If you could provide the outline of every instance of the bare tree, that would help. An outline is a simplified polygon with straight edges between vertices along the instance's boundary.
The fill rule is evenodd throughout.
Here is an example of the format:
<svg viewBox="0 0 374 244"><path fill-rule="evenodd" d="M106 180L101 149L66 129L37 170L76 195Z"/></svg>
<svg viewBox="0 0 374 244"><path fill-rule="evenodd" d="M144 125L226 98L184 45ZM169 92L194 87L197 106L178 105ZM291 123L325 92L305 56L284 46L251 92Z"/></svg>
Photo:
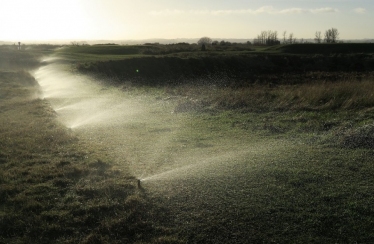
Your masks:
<svg viewBox="0 0 374 244"><path fill-rule="evenodd" d="M267 36L266 44L269 45L276 45L281 43L278 40L278 35L277 31L268 31Z"/></svg>
<svg viewBox="0 0 374 244"><path fill-rule="evenodd" d="M272 36L272 40L274 41L278 41L278 32L276 31L274 31Z"/></svg>
<svg viewBox="0 0 374 244"><path fill-rule="evenodd" d="M293 33L290 33L288 39L288 43L291 44L295 42Z"/></svg>
<svg viewBox="0 0 374 244"><path fill-rule="evenodd" d="M332 28L331 31L332 35L331 33L332 37L332 42L335 43L336 43L339 37L339 33L337 29L336 28Z"/></svg>
<svg viewBox="0 0 374 244"><path fill-rule="evenodd" d="M273 33L271 30L268 30L267 33L266 44L270 43L272 39Z"/></svg>
<svg viewBox="0 0 374 244"><path fill-rule="evenodd" d="M286 37L287 31L284 31L283 34L283 44L286 44L287 42Z"/></svg>
<svg viewBox="0 0 374 244"><path fill-rule="evenodd" d="M332 28L325 31L325 39L324 39L326 43L336 43L339 37L339 33L337 29L336 28Z"/></svg>
<svg viewBox="0 0 374 244"><path fill-rule="evenodd" d="M211 45L212 43L212 39L208 37L202 37L198 40L197 44L201 46L202 46L204 43L206 47L206 45Z"/></svg>
<svg viewBox="0 0 374 244"><path fill-rule="evenodd" d="M262 31L254 40L254 44L257 45L275 45L280 44L279 39L278 41L278 36L277 31L273 31L269 30L270 31Z"/></svg>
<svg viewBox="0 0 374 244"><path fill-rule="evenodd" d="M316 31L315 34L315 42L317 43L321 43L322 41L322 36L321 31Z"/></svg>
<svg viewBox="0 0 374 244"><path fill-rule="evenodd" d="M260 35L260 42L262 45L266 43L267 33L266 31L262 31Z"/></svg>

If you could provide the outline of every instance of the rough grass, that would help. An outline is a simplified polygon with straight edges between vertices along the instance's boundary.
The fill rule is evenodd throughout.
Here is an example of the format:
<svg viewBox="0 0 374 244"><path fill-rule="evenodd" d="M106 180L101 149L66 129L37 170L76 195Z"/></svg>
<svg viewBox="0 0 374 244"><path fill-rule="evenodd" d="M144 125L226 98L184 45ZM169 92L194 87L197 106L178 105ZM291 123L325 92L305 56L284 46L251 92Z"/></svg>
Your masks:
<svg viewBox="0 0 374 244"><path fill-rule="evenodd" d="M158 88L144 86L140 88L122 86L130 92L154 96L153 104L164 102L176 105L172 116L185 119L182 130L168 147L172 150L178 147L184 160L199 153L208 158L208 152L217 157L233 148L269 147L269 152L237 159L239 152L235 151L227 160L237 175L206 171L206 176L193 183L187 180L158 182L154 187L159 191L150 192L146 183L142 190L136 189L136 180L101 155L99 147L83 143L70 131L57 122L46 101L37 99L35 83L27 73L7 73L0 74L0 122L0 242L67 243L179 243L177 236L185 242L200 243L370 243L373 238L374 211L372 205L373 176L374 169L372 147L374 117L371 79L328 81L303 80L295 85L256 84L243 88L232 87L226 88L215 85L196 86L188 84ZM156 141L156 135L169 134L177 125L170 126L163 124L146 135ZM274 141L293 144L292 150L278 152ZM126 143L143 139L134 127ZM163 190L164 194L158 195L153 193ZM213 196L206 193L210 191L216 192ZM151 199L157 206L149 205Z"/></svg>
<svg viewBox="0 0 374 244"><path fill-rule="evenodd" d="M286 53L301 54L338 54L361 53L374 53L374 44L370 43L347 43L329 44L323 43L321 44L293 44L274 46L265 50L268 51L274 51Z"/></svg>
<svg viewBox="0 0 374 244"><path fill-rule="evenodd" d="M2 45L0 48L0 71L20 71L25 69L30 70L36 69L40 65L40 61L43 55L49 54L58 46L48 45L38 45L22 46L22 50L17 49L18 46L8 45Z"/></svg>
<svg viewBox="0 0 374 244"><path fill-rule="evenodd" d="M96 154L97 148L80 142L69 129L57 122L54 111L50 109L48 102L37 98L36 94L40 91L35 80L26 72L0 72L0 84L2 93L0 100L0 242L5 243L163 243L178 243L177 239L173 237L168 229L153 226L147 214L151 206L148 202L144 200L143 194L137 187L135 178L124 171L117 169L112 163L100 160L101 156Z"/></svg>
<svg viewBox="0 0 374 244"><path fill-rule="evenodd" d="M130 82L135 86L142 86L195 85L213 85L224 87L242 88L256 84L263 85L298 84L325 81L339 81L357 79L364 80L373 77L374 65L373 56L368 54L354 54L337 56L331 55L299 55L277 54L239 54L232 51L227 54L200 54L186 57L180 56L140 56L136 58L117 58L110 61L100 59L106 56L96 55L98 60L87 61L83 59L74 66L77 71L103 78L115 78L118 85ZM69 50L65 50L68 55Z"/></svg>
<svg viewBox="0 0 374 244"><path fill-rule="evenodd" d="M181 229L181 233L189 242L218 243L330 243L370 242L373 237L372 229L374 212L370 203L373 199L371 192L374 182L369 175L373 172L372 155L369 151L350 150L322 149L301 146L278 156L275 150L259 159L248 158L243 164L247 165L240 174L223 177L216 177L213 181L209 176L215 172L207 170L206 177L196 182L186 180L179 182L170 181L161 186L185 190L166 198L161 197L156 201L172 209L169 216L164 216L171 224L175 224ZM220 180L224 181L224 188L218 184ZM216 191L216 196L208 193Z"/></svg>
<svg viewBox="0 0 374 244"><path fill-rule="evenodd" d="M181 96L188 98L185 102L179 105L179 107L186 106L185 110L189 107L201 110L205 109L232 109L248 111L279 111L292 110L296 111L305 110L325 111L340 110L356 110L374 107L374 84L373 80L358 81L353 79L349 81L323 82L304 82L303 84L289 85L282 85L271 87L264 85L255 85L244 88L224 88L212 86L178 86L165 89L168 94Z"/></svg>
<svg viewBox="0 0 374 244"><path fill-rule="evenodd" d="M288 109L287 96L280 96L287 91L293 94L298 88L289 86L273 88L263 87L252 92L252 97L242 96L248 100L257 100L252 103L226 107L213 102L215 98L225 101L235 100L236 92L240 94L241 90L221 89L214 87L196 87L185 86L169 88L166 93L177 102L174 112L180 114L190 114L194 115L187 123L190 127L177 142L182 142L187 146L187 142L194 141L196 146L204 147L205 156L226 138L226 147L216 151L217 163L210 168L201 166L200 170L203 174L196 173L196 179L170 179L166 178L155 183L163 194L155 194L151 183L145 186L155 195L155 202L167 207L171 211L159 218L179 227L181 235L191 242L214 243L331 243L370 242L373 237L372 232L374 213L370 204L373 200L371 194L374 184L371 175L374 169L372 162L373 158L372 145L374 116L371 105L367 107L363 106L337 106L331 107L314 104L315 96L292 109ZM227 164L233 165L228 174L219 165L225 160L218 156L223 155L229 147L236 149L236 156L240 154L240 145L250 148L269 148L267 153L259 155L249 153L245 159L229 158ZM344 83L328 86L319 83L315 92L321 92L328 88L348 91L355 86ZM280 139L277 145L286 145L291 142L295 146L279 153L276 146L272 146L270 139ZM350 94L355 97L357 91L362 92L360 96L370 94L371 90L370 85L364 82L362 89L353 90ZM266 103L269 99L265 92L278 94L274 101ZM286 107L276 106L283 101ZM337 91L330 91L331 98ZM263 105L261 111L255 107ZM198 160L202 165L205 160Z"/></svg>
<svg viewBox="0 0 374 244"><path fill-rule="evenodd" d="M274 134L302 135L302 137L312 137L320 143L347 148L373 148L374 132L372 128L374 123L373 109L374 105L374 91L373 80L358 81L350 80L351 81L323 82L306 82L300 85L283 85L272 87L257 85L241 89L223 88L208 86L204 87L184 86L165 89L165 93L180 98L174 110L175 113L193 112L206 113L227 113L224 111L235 111L240 114L255 113L260 120L237 120L233 125L252 130L262 129Z"/></svg>

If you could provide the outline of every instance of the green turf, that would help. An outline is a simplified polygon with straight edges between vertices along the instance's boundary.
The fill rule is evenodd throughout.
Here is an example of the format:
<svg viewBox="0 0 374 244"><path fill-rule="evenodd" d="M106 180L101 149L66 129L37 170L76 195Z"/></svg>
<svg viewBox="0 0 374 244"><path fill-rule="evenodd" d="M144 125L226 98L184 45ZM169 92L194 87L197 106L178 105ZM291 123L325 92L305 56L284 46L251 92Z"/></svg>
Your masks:
<svg viewBox="0 0 374 244"><path fill-rule="evenodd" d="M122 145L128 162L153 162L167 170L168 163L181 166L179 170L172 165L171 170L185 174L186 178L165 174L163 180L145 181L142 190L137 189L135 176L130 174L127 168L116 163L108 152L110 145L103 145L66 128L56 119L56 115L46 100L39 99L39 88L31 76L21 69L33 69L40 64L34 60L52 51L48 48L24 53L4 48L2 57L17 57L11 67L3 63L0 75L0 242L9 243L124 243L301 243L370 243L373 239L374 216L372 191L374 186L373 177L374 114L372 95L372 76L366 76L365 80L359 81L353 76L348 80L310 82L306 80L295 85L272 85L259 83L243 88L217 86L213 84L182 84L170 86L140 86L115 83L115 88L144 107L147 114L135 118L126 128L127 136ZM59 48L54 55L68 60L73 66L80 63L138 57L150 54L134 52L144 47L100 46ZM268 52L293 52L291 47L273 47ZM194 51L183 57L209 57L209 54ZM237 50L229 55L238 55Z"/></svg>

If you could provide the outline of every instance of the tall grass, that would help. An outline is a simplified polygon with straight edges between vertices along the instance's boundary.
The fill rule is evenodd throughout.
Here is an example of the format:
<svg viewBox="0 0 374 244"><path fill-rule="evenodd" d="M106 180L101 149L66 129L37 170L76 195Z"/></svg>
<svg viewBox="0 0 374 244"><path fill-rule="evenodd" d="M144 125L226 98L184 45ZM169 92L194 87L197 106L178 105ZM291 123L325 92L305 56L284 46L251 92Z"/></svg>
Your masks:
<svg viewBox="0 0 374 244"><path fill-rule="evenodd" d="M299 99L301 108L310 106L315 108L328 109L359 109L374 106L374 81L370 80L366 80L364 81L351 81L331 82L319 83L311 85L304 84L294 89L293 92Z"/></svg>
<svg viewBox="0 0 374 244"><path fill-rule="evenodd" d="M203 101L206 106L217 109L239 109L251 111L297 110L315 110L358 109L374 107L374 81L370 80L358 81L350 80L352 81L324 82L313 82L294 85L281 85L273 87L262 85L254 85L240 89L234 88L203 87L185 86L167 90L167 92L177 95L186 96L192 99Z"/></svg>

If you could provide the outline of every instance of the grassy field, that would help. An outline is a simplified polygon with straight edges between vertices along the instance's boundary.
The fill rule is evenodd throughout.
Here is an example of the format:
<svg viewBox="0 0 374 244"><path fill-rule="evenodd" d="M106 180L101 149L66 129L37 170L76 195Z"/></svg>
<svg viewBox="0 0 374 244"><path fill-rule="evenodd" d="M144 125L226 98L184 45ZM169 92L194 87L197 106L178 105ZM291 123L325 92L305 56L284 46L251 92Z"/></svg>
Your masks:
<svg viewBox="0 0 374 244"><path fill-rule="evenodd" d="M106 79L118 84L129 83L135 86L167 86L192 84L197 85L214 85L224 87L240 88L251 86L255 84L263 85L267 84L272 85L297 84L326 81L351 81L372 79L374 71L373 44L339 44L332 45L298 44L296 45L284 45L272 47L252 47L241 51L228 49L220 51L213 47L207 51L196 50L192 51L181 51L174 46L157 45L153 46L96 46L66 47L59 50L59 55L72 58L76 71ZM163 52L146 52L147 48L154 50L167 49ZM118 50L118 54L114 55L112 50Z"/></svg>
<svg viewBox="0 0 374 244"><path fill-rule="evenodd" d="M266 50L268 51L272 51L285 53L300 54L313 54L311 55L320 54L374 54L374 45L371 43L351 43L329 44L324 43L322 44L296 44L276 46L271 47Z"/></svg>
<svg viewBox="0 0 374 244"><path fill-rule="evenodd" d="M142 120L128 127L127 141L122 144L128 151L127 160L150 160L164 138L168 143L156 163L183 162L176 175L186 175L178 178L168 173L142 183L143 188L138 190L135 176L105 153L101 145L90 141L62 125L46 100L39 99L39 86L28 73L18 69L30 69L16 62L15 68L4 67L0 75L0 137L0 242L9 243L35 242L82 243L315 243L369 243L373 240L374 216L373 199L374 93L373 78L369 72L352 71L343 76L338 73L317 70L305 76L284 75L284 80L290 77L304 78L297 82L274 84L268 80L242 85L219 85L213 82L170 82L153 84L137 82L145 77L134 76L131 82L119 73L126 69L123 64L131 63L131 58L160 58L169 57L199 60L199 50L159 51L167 47L155 47L108 46L65 47L52 54L70 61L73 72L82 71L94 77L108 69L103 83L113 85L126 95L140 100L152 110L152 119L145 134ZM237 51L232 50L222 54L212 54L216 59L236 62ZM265 59L265 50L261 56L263 62L282 60L283 56ZM140 70L150 68L149 77L155 68L147 66L155 62L145 62ZM34 58L51 51L34 52ZM201 53L202 58L213 59L206 53ZM102 67L91 72L91 67ZM250 50L243 50L246 57ZM329 58L323 60L332 65ZM202 68L208 63L200 62ZM193 62L190 68L197 68ZM280 79L277 72L274 79ZM327 79L332 74L335 79Z"/></svg>
<svg viewBox="0 0 374 244"><path fill-rule="evenodd" d="M80 140L67 128L57 120L55 111L52 110L48 101L40 99L40 87L32 76L27 71L16 71L25 67L18 64L10 71L4 71L0 72L0 208L0 243L142 243L177 243L176 239L172 237L169 230L165 228L153 226L146 209L151 209L149 203L144 200L143 192L138 189L136 179L125 170L118 170L114 164L98 153L100 149L93 144L86 144Z"/></svg>

